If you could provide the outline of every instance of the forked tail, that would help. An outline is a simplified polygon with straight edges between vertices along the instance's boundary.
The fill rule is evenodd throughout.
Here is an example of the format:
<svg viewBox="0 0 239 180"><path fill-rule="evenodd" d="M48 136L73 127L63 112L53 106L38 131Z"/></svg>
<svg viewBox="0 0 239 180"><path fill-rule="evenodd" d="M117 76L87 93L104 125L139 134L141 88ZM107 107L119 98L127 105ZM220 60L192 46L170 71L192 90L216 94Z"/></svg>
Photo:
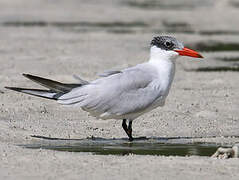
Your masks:
<svg viewBox="0 0 239 180"><path fill-rule="evenodd" d="M70 91L74 88L82 86L84 84L70 84L62 83L52 80L28 74L23 74L23 76L45 87L49 89L48 90L40 89L30 89L26 88L10 87L5 87L5 88L19 92L20 92L44 98L57 100L60 96Z"/></svg>

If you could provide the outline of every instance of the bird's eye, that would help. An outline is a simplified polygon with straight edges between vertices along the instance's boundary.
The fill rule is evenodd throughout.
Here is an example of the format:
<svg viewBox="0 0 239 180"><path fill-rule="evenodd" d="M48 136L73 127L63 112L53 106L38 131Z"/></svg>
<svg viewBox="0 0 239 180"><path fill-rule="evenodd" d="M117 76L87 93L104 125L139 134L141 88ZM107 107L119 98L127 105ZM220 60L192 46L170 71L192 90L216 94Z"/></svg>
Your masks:
<svg viewBox="0 0 239 180"><path fill-rule="evenodd" d="M168 48L172 46L172 43L168 41L167 41L164 43L167 48L168 46Z"/></svg>

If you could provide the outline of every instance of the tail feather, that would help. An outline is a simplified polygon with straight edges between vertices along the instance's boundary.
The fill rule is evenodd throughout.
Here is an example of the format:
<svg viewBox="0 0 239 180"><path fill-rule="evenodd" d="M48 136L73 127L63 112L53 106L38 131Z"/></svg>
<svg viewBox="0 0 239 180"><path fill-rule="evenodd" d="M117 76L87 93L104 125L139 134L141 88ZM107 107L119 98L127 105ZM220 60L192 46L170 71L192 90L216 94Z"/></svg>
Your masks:
<svg viewBox="0 0 239 180"><path fill-rule="evenodd" d="M24 93L40 97L43 97L44 98L57 100L63 93L55 92L51 90L34 89L21 88L13 87L6 87L4 88L8 89Z"/></svg>
<svg viewBox="0 0 239 180"><path fill-rule="evenodd" d="M49 89L48 90L40 89L30 89L26 88L10 87L5 87L5 88L16 91L44 98L57 100L58 98L64 94L69 92L70 91L74 88L81 86L85 84L68 84L62 83L52 80L28 74L23 74L23 76L45 87Z"/></svg>
<svg viewBox="0 0 239 180"><path fill-rule="evenodd" d="M83 84L70 84L62 83L48 79L36 76L35 76L28 74L23 74L23 76L43 86L49 88L49 89L54 91L55 92L63 92L65 93L70 91L74 88L79 87Z"/></svg>

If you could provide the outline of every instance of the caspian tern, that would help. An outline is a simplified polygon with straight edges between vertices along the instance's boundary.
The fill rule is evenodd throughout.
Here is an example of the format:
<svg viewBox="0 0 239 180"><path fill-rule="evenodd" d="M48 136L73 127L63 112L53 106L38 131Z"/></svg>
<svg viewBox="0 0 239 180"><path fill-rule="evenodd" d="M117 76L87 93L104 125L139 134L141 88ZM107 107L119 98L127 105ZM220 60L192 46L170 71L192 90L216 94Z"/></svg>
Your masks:
<svg viewBox="0 0 239 180"><path fill-rule="evenodd" d="M203 58L199 53L186 47L175 38L168 36L158 36L153 38L150 45L150 57L149 61L141 64L118 71L107 71L100 75L100 78L90 82L81 79L80 83L76 84L67 84L27 74L22 74L27 78L49 89L48 90L40 89L31 89L12 87L7 87L5 88L32 95L55 100L61 104L71 106L76 106L88 112L93 116L100 119L118 119L122 120L122 126L131 141L133 140L132 133L132 121L139 117L141 115L165 104L166 96L167 98L175 73L175 61L178 56L188 56L196 58ZM126 123L128 120L128 126Z"/></svg>

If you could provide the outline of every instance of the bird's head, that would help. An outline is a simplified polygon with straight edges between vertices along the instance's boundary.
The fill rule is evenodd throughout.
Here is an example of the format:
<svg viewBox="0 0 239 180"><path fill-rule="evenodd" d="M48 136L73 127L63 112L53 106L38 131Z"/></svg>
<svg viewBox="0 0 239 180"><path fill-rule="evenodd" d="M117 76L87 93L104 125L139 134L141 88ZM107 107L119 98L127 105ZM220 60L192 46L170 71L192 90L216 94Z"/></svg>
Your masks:
<svg viewBox="0 0 239 180"><path fill-rule="evenodd" d="M182 43L175 38L174 37L166 36L157 36L156 38L155 36L151 42L151 59L155 59L173 60L175 59L179 56L188 56L196 58L203 58L199 53L191 49L184 47L183 43Z"/></svg>

